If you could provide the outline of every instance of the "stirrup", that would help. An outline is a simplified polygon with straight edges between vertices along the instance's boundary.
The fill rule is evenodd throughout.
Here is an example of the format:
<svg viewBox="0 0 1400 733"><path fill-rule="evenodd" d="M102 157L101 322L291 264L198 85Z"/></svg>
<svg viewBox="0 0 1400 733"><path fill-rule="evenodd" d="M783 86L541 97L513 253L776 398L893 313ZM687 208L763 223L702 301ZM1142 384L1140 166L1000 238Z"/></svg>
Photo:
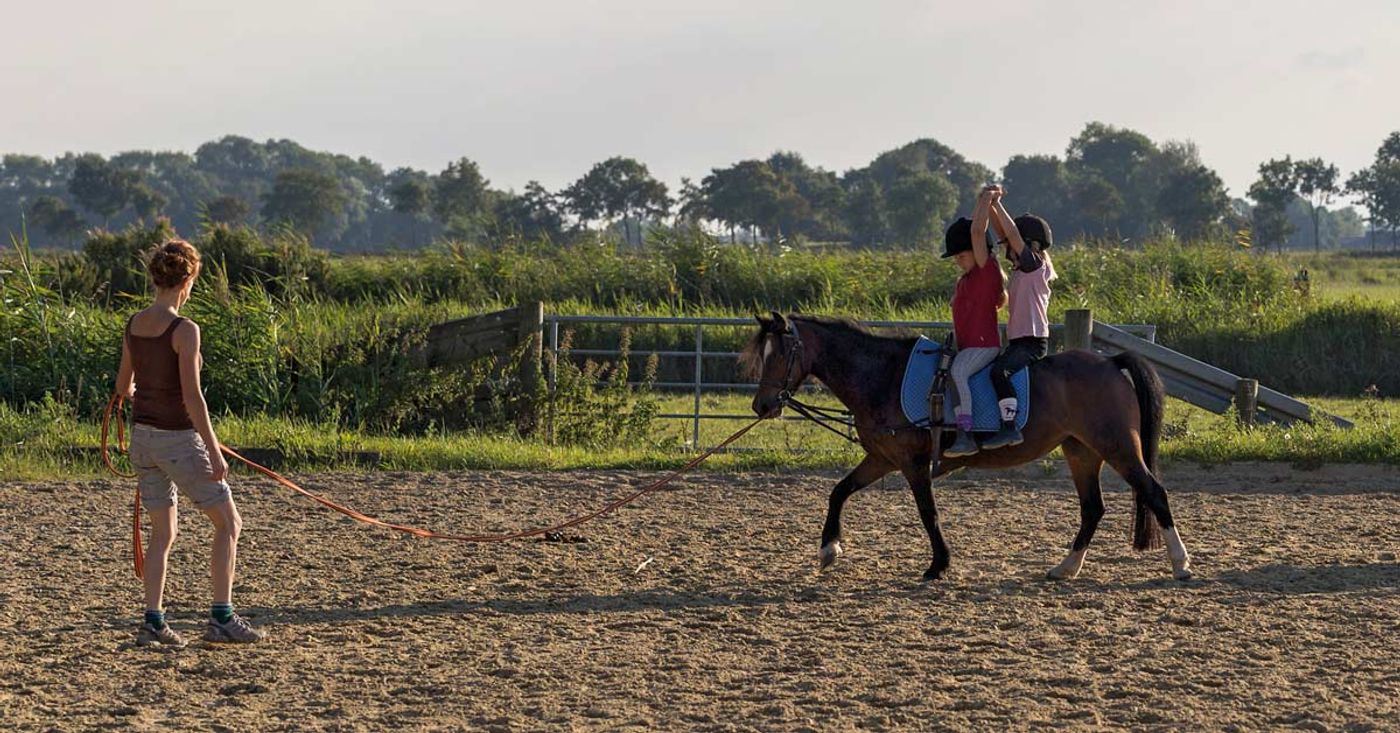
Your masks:
<svg viewBox="0 0 1400 733"><path fill-rule="evenodd" d="M1014 427L1003 427L981 444L982 449L996 449L1018 445L1024 442L1024 438L1020 430Z"/></svg>
<svg viewBox="0 0 1400 733"><path fill-rule="evenodd" d="M952 446L943 451L943 456L951 458L964 457L977 454L981 449L974 437L970 433L960 430ZM963 445L964 440L967 442Z"/></svg>

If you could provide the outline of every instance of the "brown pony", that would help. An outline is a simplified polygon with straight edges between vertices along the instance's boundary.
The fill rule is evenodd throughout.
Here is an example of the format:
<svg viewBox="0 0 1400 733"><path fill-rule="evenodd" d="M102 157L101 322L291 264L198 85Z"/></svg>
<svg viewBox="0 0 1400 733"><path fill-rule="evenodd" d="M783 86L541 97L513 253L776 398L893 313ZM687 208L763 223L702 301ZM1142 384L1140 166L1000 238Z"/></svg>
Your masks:
<svg viewBox="0 0 1400 733"><path fill-rule="evenodd" d="M1001 468L1028 463L1061 446L1080 498L1080 526L1068 556L1047 574L1054 579L1070 579L1080 573L1088 546L1105 511L1099 481L1105 461L1131 486L1135 502L1133 546L1140 551L1160 546L1164 535L1175 578L1190 578L1189 556L1175 528L1165 491L1158 479L1157 457L1163 410L1164 389L1153 367L1131 352L1109 357L1078 350L1053 355L1031 365L1030 413L1022 444L941 461L939 476L962 467ZM915 335L880 335L849 319L772 313L769 318L757 317L761 329L750 338L740 358L761 384L751 406L764 419L779 416L788 398L809 376L821 381L850 412L866 458L832 489L819 554L820 569L830 566L841 553L841 510L850 495L897 469L907 479L932 546L932 562L922 577L937 580L949 566L949 551L943 537L932 492L932 434L928 429L911 426L903 414L898 395ZM945 445L952 442L952 431L944 431Z"/></svg>

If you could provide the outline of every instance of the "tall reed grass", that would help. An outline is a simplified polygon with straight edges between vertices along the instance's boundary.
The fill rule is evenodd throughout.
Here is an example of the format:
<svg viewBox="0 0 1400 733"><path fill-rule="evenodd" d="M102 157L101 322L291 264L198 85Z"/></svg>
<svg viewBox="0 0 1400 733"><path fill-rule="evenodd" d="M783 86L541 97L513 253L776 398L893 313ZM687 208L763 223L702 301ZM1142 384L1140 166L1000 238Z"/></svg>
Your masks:
<svg viewBox="0 0 1400 733"><path fill-rule="evenodd" d="M263 239L251 231L214 228L196 238L209 263L186 313L203 325L208 400L218 414L285 416L359 429L423 434L462 428L511 431L520 428L525 410L490 396L516 387L503 383L500 369L413 369L412 355L434 322L541 299L552 312L743 316L770 310L839 313L866 319L946 320L957 272L930 251L754 250L686 231L659 233L641 252L593 243L575 246L517 243L505 247L441 246L410 255L332 259L283 232ZM1356 395L1373 384L1382 395L1400 395L1400 305L1364 300L1317 299L1295 291L1293 263L1225 247L1161 241L1134 250L1070 245L1053 251L1058 280L1050 311L1055 321L1069 308L1090 307L1101 321L1156 323L1160 342L1277 388L1307 394ZM85 256L34 254L20 233L0 253L0 401L29 406L51 399L85 417L96 415L112 386L126 317L145 303L145 281L130 276L139 247L165 231L151 228L99 234ZM629 333L633 355L607 368L568 361L595 379L624 370L665 381L679 379L688 362L644 363L650 351L689 349L693 331L644 326ZM646 416L647 406L608 407L617 395L575 393L570 398L597 407L596 414ZM570 339L577 347L615 345L620 334L580 325ZM747 328L707 331L707 349L738 350ZM705 367L710 381L733 381L733 366L713 359ZM587 443L596 439L566 426L562 433ZM632 428L614 424L608 434L623 435Z"/></svg>

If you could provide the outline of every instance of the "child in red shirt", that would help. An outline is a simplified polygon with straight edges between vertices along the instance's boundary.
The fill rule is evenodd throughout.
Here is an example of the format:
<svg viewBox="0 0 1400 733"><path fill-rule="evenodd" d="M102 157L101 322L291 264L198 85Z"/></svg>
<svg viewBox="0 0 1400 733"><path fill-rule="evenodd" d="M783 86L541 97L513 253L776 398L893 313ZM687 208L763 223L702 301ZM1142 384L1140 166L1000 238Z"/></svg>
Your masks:
<svg viewBox="0 0 1400 733"><path fill-rule="evenodd" d="M950 371L958 396L956 415L958 429L955 442L943 455L950 457L970 456L980 450L972 435L972 401L969 384L972 375L989 365L1000 353L1000 341L996 311L1005 301L1004 276L997 260L992 257L986 240L990 208L995 189L987 189L979 195L972 219L959 218L946 231L944 258L953 257L963 272L957 283L952 303L953 320L957 349Z"/></svg>

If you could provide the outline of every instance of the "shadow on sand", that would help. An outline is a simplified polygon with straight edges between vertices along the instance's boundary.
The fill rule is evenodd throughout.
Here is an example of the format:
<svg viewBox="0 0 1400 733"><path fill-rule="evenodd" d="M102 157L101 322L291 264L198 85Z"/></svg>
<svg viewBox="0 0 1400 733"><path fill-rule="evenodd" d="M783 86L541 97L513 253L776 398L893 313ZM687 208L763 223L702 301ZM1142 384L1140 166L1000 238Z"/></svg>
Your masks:
<svg viewBox="0 0 1400 733"><path fill-rule="evenodd" d="M1119 581L1081 577L1071 581L1056 581L1039 578L1007 579L996 585L996 593L1011 596L1042 596L1047 594L1089 596L1102 593L1130 593L1161 590L1226 588L1245 591L1284 594L1336 593L1373 590L1386 591L1400 589L1400 563L1379 561L1372 563L1319 565L1270 564L1244 569L1227 569L1219 571L1197 565L1195 577L1185 581L1177 581L1166 575L1145 580Z"/></svg>
<svg viewBox="0 0 1400 733"><path fill-rule="evenodd" d="M1400 588L1400 564L1390 562L1304 566L1284 564L1264 565L1242 570L1232 570L1219 573L1210 579L1215 582L1250 591L1289 594L1332 593L1371 590L1391 590Z"/></svg>
<svg viewBox="0 0 1400 733"><path fill-rule="evenodd" d="M1063 582L1024 578L1007 578L987 583L960 584L955 580L948 584L899 583L856 590L830 588L817 585L776 593L733 591L638 590L614 594L541 595L533 598L500 598L485 600L445 600L364 608L350 607L247 607L241 610L261 623L296 624L446 616L524 616L558 614L624 614L640 612L721 609L751 609L836 601L858 603L896 597L921 598L936 602L938 594L951 590L975 602L982 593L989 600L996 596L1031 596L1060 595L1090 597L1098 594L1226 586L1245 591L1282 594L1336 593L1359 591L1392 591L1400 588L1400 565L1391 561L1364 564L1305 566L1274 564L1239 570L1230 570L1180 583L1167 577L1130 583L1078 580Z"/></svg>
<svg viewBox="0 0 1400 733"><path fill-rule="evenodd" d="M318 623L397 618L470 615L479 616L526 616L544 614L602 614L711 609L754 609L790 604L820 603L835 599L858 601L899 596L913 597L927 593L929 586L918 583L878 588L832 591L821 587L795 588L789 593L726 592L722 591L639 590L615 594L540 595L534 598L500 598L480 601L448 600L367 608L341 607L241 607L240 611L262 623Z"/></svg>

